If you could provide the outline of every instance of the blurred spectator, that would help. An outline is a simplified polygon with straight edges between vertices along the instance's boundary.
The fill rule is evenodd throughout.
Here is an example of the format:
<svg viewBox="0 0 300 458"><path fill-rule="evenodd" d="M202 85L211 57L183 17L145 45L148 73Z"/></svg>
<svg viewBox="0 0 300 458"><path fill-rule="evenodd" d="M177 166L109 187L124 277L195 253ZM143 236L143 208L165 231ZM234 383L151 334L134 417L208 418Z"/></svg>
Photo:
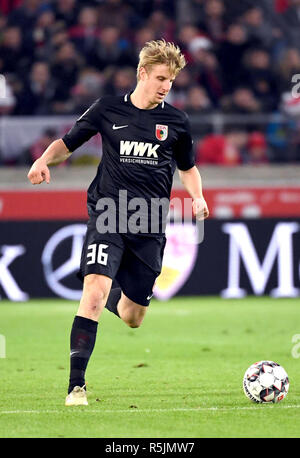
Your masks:
<svg viewBox="0 0 300 458"><path fill-rule="evenodd" d="M277 76L279 83L280 92L282 93L291 90L292 80L293 75L300 74L300 51L296 48L287 48L285 52L282 56L279 66L277 70Z"/></svg>
<svg viewBox="0 0 300 458"><path fill-rule="evenodd" d="M198 63L196 62L202 63L203 59L205 55L208 50L212 49L212 41L206 37L202 35L198 35L194 37L193 37L189 43L188 48L189 51L191 55L192 61L192 63Z"/></svg>
<svg viewBox="0 0 300 458"><path fill-rule="evenodd" d="M119 30L120 34L123 35L127 32L130 33L130 31L140 26L142 22L139 16L135 11L136 2L134 2L134 7L127 2L120 0L106 0L100 4L98 8L99 18L99 25L101 29L108 27L114 27Z"/></svg>
<svg viewBox="0 0 300 458"><path fill-rule="evenodd" d="M241 0L237 1L227 0L223 0L224 2L225 7L226 11L226 17L227 21L226 22L230 21L231 23L238 22L243 15L249 8L253 6L257 6L257 0ZM266 1L270 1L268 0L262 0L258 3L262 4ZM273 3L275 1L273 0L269 0Z"/></svg>
<svg viewBox="0 0 300 458"><path fill-rule="evenodd" d="M102 70L106 67L114 66L117 67L128 65L131 61L131 56L129 50L124 48L120 39L120 32L118 28L114 26L108 26L102 29L100 39L97 40L93 53L89 56L88 60L88 64L94 67L99 70Z"/></svg>
<svg viewBox="0 0 300 458"><path fill-rule="evenodd" d="M48 42L47 42L44 50L51 59L53 59L56 52L65 44L71 40L69 40L69 36L68 29L61 23L55 23L55 25L51 29L51 33Z"/></svg>
<svg viewBox="0 0 300 458"><path fill-rule="evenodd" d="M245 52L249 49L251 44L248 39L247 33L245 27L237 23L234 23L228 26L224 41L220 45L218 49L218 59L222 68L223 86L226 93L231 93L241 81L242 71L242 63Z"/></svg>
<svg viewBox="0 0 300 458"><path fill-rule="evenodd" d="M211 0L205 2L203 6L203 16L200 16L200 20L197 24L198 28L208 36L212 41L217 43L223 40L224 36L225 28L225 19L224 17L225 13L225 9L224 5L223 0Z"/></svg>
<svg viewBox="0 0 300 458"><path fill-rule="evenodd" d="M9 19L9 24L22 28L20 29L25 33L29 33L33 28L37 18L42 2L42 0L23 0L20 5L20 6L10 12Z"/></svg>
<svg viewBox="0 0 300 458"><path fill-rule="evenodd" d="M211 114L213 111L213 107L211 101L208 96L204 88L199 86L192 86L188 91L187 96L187 100L185 110L189 115L200 114Z"/></svg>
<svg viewBox="0 0 300 458"><path fill-rule="evenodd" d="M290 45L299 48L300 44L300 0L289 0L289 6L284 12L282 16L285 22L286 27L285 31L288 37Z"/></svg>
<svg viewBox="0 0 300 458"><path fill-rule="evenodd" d="M24 49L23 42L22 32L20 27L14 26L10 26L5 28L3 34L2 44L0 44L0 73L15 73L21 76L23 76L30 65L32 58L32 54L28 52L28 50Z"/></svg>
<svg viewBox="0 0 300 458"><path fill-rule="evenodd" d="M45 49L48 43L55 28L55 16L52 10L48 9L41 12L37 18L32 34L33 43L36 49L35 54L38 56L42 56L46 49Z"/></svg>
<svg viewBox="0 0 300 458"><path fill-rule="evenodd" d="M238 86L233 92L230 97L223 99L223 108L226 113L235 114L253 114L261 112L261 104L259 100L254 96L253 91L249 87L245 86Z"/></svg>
<svg viewBox="0 0 300 458"><path fill-rule="evenodd" d="M187 51L190 44L193 39L201 35L200 30L193 24L185 24L179 28L177 34L177 41L182 51Z"/></svg>
<svg viewBox="0 0 300 458"><path fill-rule="evenodd" d="M139 28L136 32L133 40L131 52L131 58L132 64L136 69L138 64L139 58L139 54L141 50L145 43L150 41L155 40L155 33L153 29L149 27L145 26Z"/></svg>
<svg viewBox="0 0 300 458"><path fill-rule="evenodd" d="M199 20L199 18L203 18L204 14L204 5L206 2L206 0L185 0L177 2L177 14L178 20L180 27L188 23L196 26L196 25Z"/></svg>
<svg viewBox="0 0 300 458"><path fill-rule="evenodd" d="M257 48L249 51L245 57L245 70L242 78L243 82L251 88L254 94L259 100L261 104L261 110L265 112L271 112L277 108L279 99L277 79L272 69L271 65L270 56L266 50Z"/></svg>
<svg viewBox="0 0 300 458"><path fill-rule="evenodd" d="M111 80L110 78L108 83L104 89L104 93L108 95L124 95L134 89L136 82L136 73L134 69L130 67L126 67L119 69L113 73Z"/></svg>
<svg viewBox="0 0 300 458"><path fill-rule="evenodd" d="M188 91L191 86L192 82L192 76L190 70L186 66L177 76L173 84L172 89L169 93L167 97L166 101L179 109L185 109L187 101L188 95Z"/></svg>
<svg viewBox="0 0 300 458"><path fill-rule="evenodd" d="M200 122L195 123L191 122L191 129L192 135L196 138L201 138L210 133L211 133L212 129L211 121L208 115L214 114L214 108L211 101L208 96L206 91L203 87L199 86L193 86L188 90L187 95L187 100L186 105L184 110L193 120L193 116L201 115L202 117Z"/></svg>
<svg viewBox="0 0 300 458"><path fill-rule="evenodd" d="M200 32L197 27L191 24L186 24L179 28L179 29L177 33L177 42L185 57L188 64L188 65L192 64L193 60L193 58L190 52L190 45L193 39L195 39L200 36Z"/></svg>
<svg viewBox="0 0 300 458"><path fill-rule="evenodd" d="M8 25L15 26L20 28L22 32L22 43L23 49L29 50L33 49L34 45L32 36L32 32L34 28L38 15L41 10L42 4L42 0L23 0L22 4L17 8L11 12L8 18Z"/></svg>
<svg viewBox="0 0 300 458"><path fill-rule="evenodd" d="M51 65L51 73L55 79L56 86L55 101L53 105L53 111L56 113L70 113L70 92L72 88L76 83L80 71L83 66L84 62L80 55L76 51L74 45L70 42L65 42L58 50Z"/></svg>
<svg viewBox="0 0 300 458"><path fill-rule="evenodd" d="M79 8L79 2L76 0L54 0L54 4L53 8L55 15L57 21L62 23L67 28L74 26L76 24Z"/></svg>
<svg viewBox="0 0 300 458"><path fill-rule="evenodd" d="M85 112L89 108L92 103L102 95L103 91L104 78L101 72L91 68L84 68L80 73L77 84L73 87L71 91L72 99L72 106L70 108L74 114L79 114Z"/></svg>
<svg viewBox="0 0 300 458"><path fill-rule="evenodd" d="M195 74L195 78L198 83L205 88L210 98L215 106L219 106L220 100L223 95L224 91L222 77L222 70L216 57L213 52L208 51L203 54L202 62L199 66L195 66L195 70L197 70L197 74Z"/></svg>
<svg viewBox="0 0 300 458"><path fill-rule="evenodd" d="M230 166L238 165L242 163L242 149L247 145L247 135L244 131L235 129L237 130L232 130L222 135L213 134L206 136L203 140L198 143L196 153L196 164L206 164Z"/></svg>
<svg viewBox="0 0 300 458"><path fill-rule="evenodd" d="M266 136L271 152L271 160L275 162L283 162L287 161L288 157L289 145L289 140L291 132L296 128L294 121L287 119L283 121L280 118L280 114L276 112L271 118L269 122L266 127Z"/></svg>
<svg viewBox="0 0 300 458"><path fill-rule="evenodd" d="M273 118L267 127L268 140L270 145L272 146L272 158L277 162L300 162L300 128L299 130L300 122L300 97L297 98L292 96L290 92L287 93L283 94L281 108L285 115L284 120L280 119L278 121L278 114L273 116Z"/></svg>
<svg viewBox="0 0 300 458"><path fill-rule="evenodd" d="M249 134L244 162L252 164L265 164L269 162L268 153L268 147L266 139L264 134L260 132L256 131Z"/></svg>
<svg viewBox="0 0 300 458"><path fill-rule="evenodd" d="M47 129L43 132L42 136L27 149L22 154L18 161L18 165L32 165L32 163L42 155L47 148L57 137L56 131L53 129ZM62 166L66 164L66 162L59 165Z"/></svg>
<svg viewBox="0 0 300 458"><path fill-rule="evenodd" d="M23 87L19 94L18 93L17 105L15 109L15 114L20 115L45 115L51 113L51 105L55 96L56 88L53 79L52 80L48 63L40 61L33 64L27 81L23 82Z"/></svg>
<svg viewBox="0 0 300 458"><path fill-rule="evenodd" d="M191 64L193 79L200 85L204 87L212 101L217 106L222 95L223 95L222 72L216 57L212 50L212 43L209 39L199 36L192 39L189 46L190 55L192 60Z"/></svg>
<svg viewBox="0 0 300 458"><path fill-rule="evenodd" d="M154 31L155 39L159 39L163 38L167 41L174 41L175 25L173 21L169 18L168 18L164 12L160 10L157 10L152 12L146 23L147 27L151 28Z"/></svg>
<svg viewBox="0 0 300 458"><path fill-rule="evenodd" d="M98 12L96 8L91 7L87 6L82 8L78 16L78 23L69 29L69 36L73 43L75 44L77 51L81 53L86 56L93 52L93 50L100 36L100 28L98 25Z"/></svg>
<svg viewBox="0 0 300 458"><path fill-rule="evenodd" d="M261 6L252 6L241 16L241 21L246 31L249 38L253 44L260 46L268 46L271 44L273 37L272 27L270 23L264 15Z"/></svg>

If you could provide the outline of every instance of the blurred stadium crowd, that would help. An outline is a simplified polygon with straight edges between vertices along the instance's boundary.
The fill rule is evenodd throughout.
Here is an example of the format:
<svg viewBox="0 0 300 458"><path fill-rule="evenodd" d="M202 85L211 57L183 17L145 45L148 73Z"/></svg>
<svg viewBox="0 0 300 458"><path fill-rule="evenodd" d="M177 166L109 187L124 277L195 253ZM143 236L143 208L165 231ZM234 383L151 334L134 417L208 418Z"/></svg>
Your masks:
<svg viewBox="0 0 300 458"><path fill-rule="evenodd" d="M179 44L189 64L177 77L167 101L188 113L192 119L197 119L195 133L199 138L197 145L197 163L228 164L300 161L300 140L298 133L298 116L300 112L300 100L292 96L292 77L300 73L300 0L91 0L87 1L67 0L0 0L0 73L5 76L7 86L6 99L0 99L0 116L10 116L77 115L85 111L95 99L104 94L123 94L134 88L139 51L146 41L161 38ZM231 120L220 133L210 125L205 126L200 120L210 119L219 114L226 114ZM260 124L258 116L265 116L267 122ZM244 120L242 124L236 123L236 117ZM35 148L34 159L39 154ZM284 115L284 121L278 115Z"/></svg>

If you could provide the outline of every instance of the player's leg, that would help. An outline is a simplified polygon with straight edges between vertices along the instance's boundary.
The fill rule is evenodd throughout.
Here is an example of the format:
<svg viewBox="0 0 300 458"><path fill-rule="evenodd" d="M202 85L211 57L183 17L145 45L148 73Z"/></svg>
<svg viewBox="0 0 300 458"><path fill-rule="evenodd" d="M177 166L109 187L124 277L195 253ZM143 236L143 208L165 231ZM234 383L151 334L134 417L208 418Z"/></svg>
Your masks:
<svg viewBox="0 0 300 458"><path fill-rule="evenodd" d="M140 305L130 299L123 293L122 294L118 304L118 312L121 319L130 327L134 328L138 328L142 323L147 311L147 306Z"/></svg>
<svg viewBox="0 0 300 458"><path fill-rule="evenodd" d="M107 301L108 296L111 289L112 279L107 276L98 274L89 274L84 277L83 291L81 299L77 313L77 317L78 316L84 317L95 321L99 321L98 320L103 309Z"/></svg>
<svg viewBox="0 0 300 458"><path fill-rule="evenodd" d="M74 319L71 334L70 343L71 347L70 358L70 375L68 393L66 401L66 405L78 405L87 404L85 391L83 387L85 384L85 374L88 363L94 348L98 326L98 320L105 305L111 286L114 277L121 261L123 251L121 241L114 235L104 238L100 237L96 229L95 222L91 217L88 224L88 228L83 248L80 267L80 278L84 279L83 292L78 311ZM74 397L78 397L78 401L73 399L73 392L75 387L79 387Z"/></svg>
<svg viewBox="0 0 300 458"><path fill-rule="evenodd" d="M141 305L130 299L122 292L121 288L113 288L110 292L108 300L104 308L106 308L120 318L129 326L133 328L137 328L141 325L147 310L147 306Z"/></svg>
<svg viewBox="0 0 300 458"><path fill-rule="evenodd" d="M104 275L92 274L88 274L84 279L83 293L77 314L74 319L71 331L70 344L70 373L68 394L72 393L75 387L83 388L85 384L85 374L87 366L95 345L98 325L98 320L107 300L108 295L111 287L112 280ZM85 393L77 389L75 396L79 398L79 403L84 401ZM66 405L72 405L76 404L76 398L74 401L74 393L66 399Z"/></svg>
<svg viewBox="0 0 300 458"><path fill-rule="evenodd" d="M161 270L162 259L165 243L165 239L157 239L137 237L134 241L130 239L124 252L120 267L117 273L116 278L120 286L119 288L113 288L110 293L105 307L119 317L130 327L139 327L142 323L147 311L148 306L153 295L153 289L155 281Z"/></svg>

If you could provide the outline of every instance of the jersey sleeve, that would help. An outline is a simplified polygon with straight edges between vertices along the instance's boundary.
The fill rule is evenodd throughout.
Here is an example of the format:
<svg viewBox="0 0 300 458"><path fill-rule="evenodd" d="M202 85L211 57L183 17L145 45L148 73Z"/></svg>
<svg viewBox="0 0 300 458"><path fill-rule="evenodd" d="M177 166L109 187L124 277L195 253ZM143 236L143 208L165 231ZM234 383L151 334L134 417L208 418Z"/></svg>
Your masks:
<svg viewBox="0 0 300 458"><path fill-rule="evenodd" d="M190 126L189 119L185 113L185 117L182 128L179 133L178 138L175 144L174 149L174 158L176 162L178 169L185 171L191 169L195 164L195 155L193 147L193 143Z"/></svg>
<svg viewBox="0 0 300 458"><path fill-rule="evenodd" d="M62 138L69 151L72 152L78 148L99 132L100 132L101 118L101 111L102 111L100 99L99 99L78 118L76 122L73 126Z"/></svg>

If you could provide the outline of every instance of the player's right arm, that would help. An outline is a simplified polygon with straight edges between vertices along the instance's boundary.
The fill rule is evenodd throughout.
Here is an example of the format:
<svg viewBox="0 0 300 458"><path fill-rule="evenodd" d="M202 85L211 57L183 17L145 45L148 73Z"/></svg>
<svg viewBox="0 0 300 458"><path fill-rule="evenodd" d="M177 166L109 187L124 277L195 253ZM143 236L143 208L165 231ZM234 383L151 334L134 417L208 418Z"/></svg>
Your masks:
<svg viewBox="0 0 300 458"><path fill-rule="evenodd" d="M64 135L62 139L55 140L45 151L40 158L35 161L28 174L29 181L33 184L39 184L45 181L48 183L50 182L50 172L48 166L59 164L69 158L73 151L75 150L99 132L99 126L101 115L101 104L99 98L83 115L79 117L74 125L67 134Z"/></svg>
<svg viewBox="0 0 300 458"><path fill-rule="evenodd" d="M66 146L62 139L58 139L51 143L42 155L42 156L35 161L32 166L27 176L29 180L32 184L39 184L45 181L48 183L50 182L50 172L48 166L51 165L56 165L68 159L71 153Z"/></svg>

